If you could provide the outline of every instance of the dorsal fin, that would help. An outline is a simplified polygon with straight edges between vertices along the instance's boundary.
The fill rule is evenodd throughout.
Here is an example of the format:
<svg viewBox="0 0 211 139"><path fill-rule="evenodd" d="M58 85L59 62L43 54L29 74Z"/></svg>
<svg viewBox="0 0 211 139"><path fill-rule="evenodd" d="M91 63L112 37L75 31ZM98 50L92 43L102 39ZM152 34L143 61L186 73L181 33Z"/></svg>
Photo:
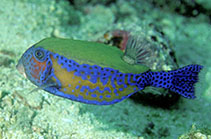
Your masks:
<svg viewBox="0 0 211 139"><path fill-rule="evenodd" d="M152 50L150 48L150 43L146 38L142 38L133 36L130 36L126 45L125 53L124 54L122 58L124 61L128 63L133 65L134 64L141 64L145 65L145 64L147 60L151 55L152 54Z"/></svg>

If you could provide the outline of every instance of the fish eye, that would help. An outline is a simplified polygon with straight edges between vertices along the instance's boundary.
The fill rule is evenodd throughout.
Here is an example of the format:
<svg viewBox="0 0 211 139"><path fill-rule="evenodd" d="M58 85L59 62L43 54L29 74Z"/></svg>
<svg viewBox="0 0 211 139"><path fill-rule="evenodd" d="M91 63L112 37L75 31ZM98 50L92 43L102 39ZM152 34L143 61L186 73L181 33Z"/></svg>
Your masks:
<svg viewBox="0 0 211 139"><path fill-rule="evenodd" d="M44 61L45 57L45 53L44 50L38 48L38 49L35 50L34 53L35 58L40 61Z"/></svg>

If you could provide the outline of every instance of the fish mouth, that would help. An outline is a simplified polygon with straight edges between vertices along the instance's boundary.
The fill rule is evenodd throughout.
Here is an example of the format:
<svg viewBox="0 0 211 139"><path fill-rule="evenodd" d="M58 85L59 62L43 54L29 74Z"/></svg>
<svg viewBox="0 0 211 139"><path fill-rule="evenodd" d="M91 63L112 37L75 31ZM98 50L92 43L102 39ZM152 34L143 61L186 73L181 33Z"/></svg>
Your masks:
<svg viewBox="0 0 211 139"><path fill-rule="evenodd" d="M21 59L18 61L18 65L17 63L16 68L19 72L21 74L26 78L27 78L25 71L24 66Z"/></svg>
<svg viewBox="0 0 211 139"><path fill-rule="evenodd" d="M52 66L48 67L48 69L44 76L44 81L48 80L51 76L53 72L52 73L53 69L52 71Z"/></svg>

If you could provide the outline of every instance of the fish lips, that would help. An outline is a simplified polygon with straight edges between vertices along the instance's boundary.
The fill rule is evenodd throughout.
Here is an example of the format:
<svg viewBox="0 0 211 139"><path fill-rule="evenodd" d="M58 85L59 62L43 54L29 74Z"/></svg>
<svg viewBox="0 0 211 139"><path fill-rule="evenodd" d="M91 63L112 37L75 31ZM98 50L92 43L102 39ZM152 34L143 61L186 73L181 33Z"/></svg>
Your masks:
<svg viewBox="0 0 211 139"><path fill-rule="evenodd" d="M19 72L21 74L26 78L27 78L24 67L22 60L21 58L18 62L18 65L17 63L16 68Z"/></svg>

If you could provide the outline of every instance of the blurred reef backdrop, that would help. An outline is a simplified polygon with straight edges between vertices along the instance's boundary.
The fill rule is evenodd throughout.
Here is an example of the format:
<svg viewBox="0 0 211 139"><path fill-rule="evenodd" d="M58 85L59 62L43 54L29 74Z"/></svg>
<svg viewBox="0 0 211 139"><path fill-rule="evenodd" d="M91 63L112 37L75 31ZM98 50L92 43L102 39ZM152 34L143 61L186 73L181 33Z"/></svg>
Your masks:
<svg viewBox="0 0 211 139"><path fill-rule="evenodd" d="M211 0L100 0L72 0L68 1L62 0L1 0L0 5L0 138L18 138L22 139L35 138L60 138L64 139L68 138L83 139L105 139L118 138L122 139L151 138L179 138L183 139L194 138L211 138ZM140 104L128 99L120 103L109 106L98 106L83 104L58 97L50 94L41 90L32 93L28 93L36 87L31 82L19 74L15 67L19 58L28 47L42 39L50 36L95 41L102 37L108 31L115 29L129 30L135 32L146 35L153 34L153 30L149 30L151 25L158 27L169 40L173 46L178 63L180 67L190 64L200 64L205 66L200 75L200 80L196 87L196 91L197 99L191 100L181 98L178 103L167 109Z"/></svg>

